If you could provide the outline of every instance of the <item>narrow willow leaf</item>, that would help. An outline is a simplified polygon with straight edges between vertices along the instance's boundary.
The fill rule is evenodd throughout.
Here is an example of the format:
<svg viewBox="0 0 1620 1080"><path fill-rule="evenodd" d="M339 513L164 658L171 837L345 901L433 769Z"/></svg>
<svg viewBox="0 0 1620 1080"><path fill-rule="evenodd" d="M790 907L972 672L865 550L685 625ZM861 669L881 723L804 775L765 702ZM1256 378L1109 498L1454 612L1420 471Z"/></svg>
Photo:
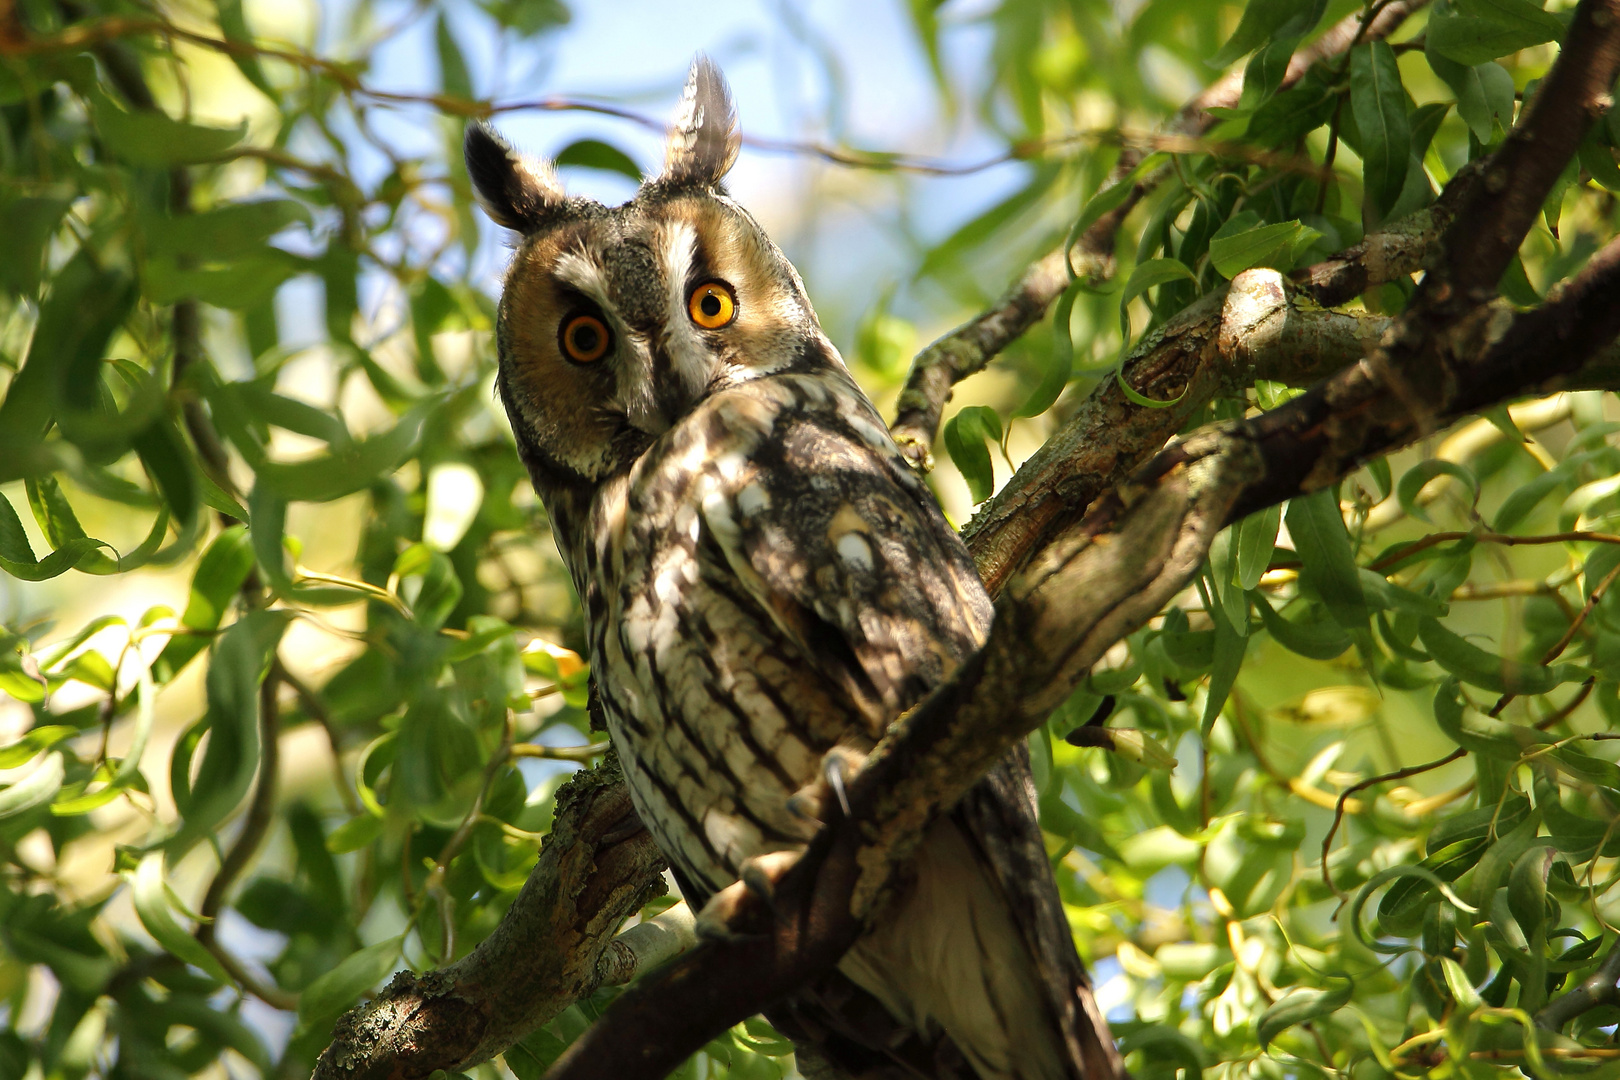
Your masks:
<svg viewBox="0 0 1620 1080"><path fill-rule="evenodd" d="M240 141L247 132L247 122L232 128L217 128L181 122L155 110L126 111L99 91L91 95L93 121L98 132L117 156L131 165L147 167L164 167L202 161L217 157Z"/></svg>
<svg viewBox="0 0 1620 1080"><path fill-rule="evenodd" d="M1067 287L1053 306L1053 342L1048 365L1040 383L1028 399L1014 413L1014 417L1030 417L1042 414L1054 404L1066 386L1073 372L1073 345L1071 321L1073 306L1083 285L1078 279Z"/></svg>
<svg viewBox="0 0 1620 1080"><path fill-rule="evenodd" d="M183 930L175 920L165 882L164 856L162 851L151 851L142 858L131 879L133 904L142 925L163 948L176 957L202 970L220 982L230 981L217 959L190 934Z"/></svg>
<svg viewBox="0 0 1620 1080"><path fill-rule="evenodd" d="M1335 495L1331 489L1323 489L1312 494L1290 500L1285 520L1303 565L1301 577L1321 598L1329 612L1344 630L1354 635L1369 626L1369 615L1351 545Z"/></svg>
<svg viewBox="0 0 1620 1080"><path fill-rule="evenodd" d="M100 541L87 538L76 539L58 547L43 559L36 559L21 520L7 497L0 493L0 570L18 579L28 581L41 581L57 576L74 567L82 559L87 558L104 546Z"/></svg>
<svg viewBox="0 0 1620 1080"><path fill-rule="evenodd" d="M447 17L442 11L435 21L435 43L439 67L441 88L447 95L470 100L475 96L471 76L461 49L450 29Z"/></svg>
<svg viewBox="0 0 1620 1080"><path fill-rule="evenodd" d="M1407 112L1407 97L1393 51L1386 42L1376 41L1358 45L1351 54L1351 107L1360 136L1367 198L1382 218L1401 195L1410 161L1411 141Z"/></svg>
<svg viewBox="0 0 1620 1080"><path fill-rule="evenodd" d="M259 762L259 687L291 613L278 610L257 610L246 615L220 635L214 647L206 679L207 710L201 725L209 736L203 758L189 787L187 806L169 846L177 854L214 830L237 806L252 784Z"/></svg>
<svg viewBox="0 0 1620 1080"><path fill-rule="evenodd" d="M1256 1037L1263 1048L1285 1030L1332 1014L1349 1002L1354 984L1348 977L1333 980L1343 984L1324 989L1302 988L1291 989L1262 1013L1255 1026Z"/></svg>
<svg viewBox="0 0 1620 1080"><path fill-rule="evenodd" d="M1558 18L1528 0L1459 0L1456 6L1461 14L1431 16L1427 31L1426 48L1462 64L1475 65L1491 61L1529 47L1558 39L1563 35L1563 24Z"/></svg>
<svg viewBox="0 0 1620 1080"><path fill-rule="evenodd" d="M374 986L393 970L400 958L403 939L402 935L359 949L306 987L299 996L298 1015L305 1024L333 1018L349 1006L364 992Z"/></svg>
<svg viewBox="0 0 1620 1080"><path fill-rule="evenodd" d="M1217 271L1229 279L1252 267L1265 266L1281 270L1290 270L1300 254L1322 235L1317 231L1294 220L1254 228L1228 235L1218 232L1209 245L1210 258Z"/></svg>
<svg viewBox="0 0 1620 1080"><path fill-rule="evenodd" d="M969 487L973 501L979 503L988 499L994 490L994 477L992 459L986 443L986 433L978 414L963 410L947 423L944 430L944 439L947 450Z"/></svg>
<svg viewBox="0 0 1620 1080"><path fill-rule="evenodd" d="M1427 512L1417 500L1422 489L1431 481L1441 476L1449 476L1461 481L1469 488L1476 503L1479 495L1479 483L1472 471L1460 464L1437 458L1431 458L1420 462L1403 474L1396 488L1396 496L1400 506L1409 515L1426 523L1430 522Z"/></svg>
<svg viewBox="0 0 1620 1080"><path fill-rule="evenodd" d="M595 139L583 139L572 143L560 150L553 161L558 168L570 166L586 168L618 174L640 184L644 177L643 171L627 153L615 146Z"/></svg>
<svg viewBox="0 0 1620 1080"><path fill-rule="evenodd" d="M1239 587L1246 591L1255 589L1268 567L1273 554L1281 520L1282 509L1279 503L1249 515L1237 527L1236 579Z"/></svg>
<svg viewBox="0 0 1620 1080"><path fill-rule="evenodd" d="M1342 655L1353 645L1352 640L1336 622L1331 620L1289 620L1271 607L1263 592L1256 590L1249 594L1261 616L1267 632L1284 648L1299 655L1318 660L1332 660Z"/></svg>
<svg viewBox="0 0 1620 1080"><path fill-rule="evenodd" d="M1269 41L1287 38L1299 38L1309 33L1320 19L1326 5L1324 0L1249 0L1237 27L1223 46L1208 62L1211 67L1224 68Z"/></svg>
<svg viewBox="0 0 1620 1080"><path fill-rule="evenodd" d="M63 757L60 752L51 752L29 772L0 791L0 821L28 812L50 802L61 788L66 774Z"/></svg>
<svg viewBox="0 0 1620 1080"><path fill-rule="evenodd" d="M47 725L32 729L16 741L0 748L0 769L8 770L18 768L45 750L78 733L76 728L63 725Z"/></svg>
<svg viewBox="0 0 1620 1080"><path fill-rule="evenodd" d="M1496 692L1523 695L1546 693L1562 683L1581 677L1569 664L1551 667L1508 660L1480 648L1460 637L1433 618L1419 619L1418 632L1425 649L1440 666L1464 682Z"/></svg>

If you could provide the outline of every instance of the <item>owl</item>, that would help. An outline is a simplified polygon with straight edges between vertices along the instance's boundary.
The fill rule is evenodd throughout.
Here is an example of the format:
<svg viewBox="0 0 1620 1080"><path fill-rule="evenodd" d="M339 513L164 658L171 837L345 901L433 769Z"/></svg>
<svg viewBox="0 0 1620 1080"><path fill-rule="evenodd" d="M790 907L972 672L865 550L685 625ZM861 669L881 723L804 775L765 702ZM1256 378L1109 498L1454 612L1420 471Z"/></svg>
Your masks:
<svg viewBox="0 0 1620 1080"><path fill-rule="evenodd" d="M520 155L482 122L467 129L465 159L475 194L492 219L519 235L498 311L499 388L513 431L583 605L596 695L636 806L694 909L774 854L800 850L817 830L829 768L871 748L891 722L948 678L986 640L993 609L967 552L823 332L796 269L721 184L740 147L735 108L719 70L699 56L669 131L663 171L618 208L566 194L548 164ZM907 881L835 972L768 1013L795 1040L807 1074L1100 1080L1124 1074L1071 939L1036 820L1027 759L1020 748L929 829Z"/></svg>

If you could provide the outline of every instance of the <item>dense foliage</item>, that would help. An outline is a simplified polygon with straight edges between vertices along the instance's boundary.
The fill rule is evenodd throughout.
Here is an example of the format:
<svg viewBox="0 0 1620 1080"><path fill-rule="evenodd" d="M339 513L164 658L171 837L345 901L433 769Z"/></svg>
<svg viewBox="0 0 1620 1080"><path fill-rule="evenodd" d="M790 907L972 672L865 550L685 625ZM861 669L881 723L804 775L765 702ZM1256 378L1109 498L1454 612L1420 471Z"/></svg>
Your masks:
<svg viewBox="0 0 1620 1080"><path fill-rule="evenodd" d="M460 128L488 87L457 42L474 31L522 53L568 20L556 0L354 4L320 54L258 26L242 2L0 1L0 572L0 859L0 1077L306 1075L341 1012L403 965L422 971L464 954L495 926L535 861L565 764L602 754L587 717L579 613L492 392L492 298L473 275L481 234L459 159ZM1477 1076L1532 1067L1538 1075L1620 1076L1616 1001L1543 1013L1613 954L1620 908L1620 613L1620 407L1593 389L1500 409L1326 490L1230 527L1194 589L1119 647L1032 743L1045 825L1076 935L1138 1076ZM1282 89L1288 56L1357 6L1340 1L1008 0L981 17L993 43L969 81L945 59L958 5L912 0L910 23L945 110L964 101L1022 165L1018 189L971 220L939 220L900 282L867 281L860 307L822 312L870 393L892 402L918 337L977 312L1030 260L1079 235L1142 177L1156 183L1119 232L1113 276L1077 280L993 375L960 387L933 478L958 513L996 490L998 456L1026 456L1174 314L1247 268L1305 266L1427 206L1455 172L1496 146L1556 54L1569 12L1523 0L1450 0L1414 14L1387 41L1370 35ZM1615 233L1620 121L1594 128L1500 288L1508 303L1534 305ZM417 95L375 89L372 60L384 41L431 20L440 83ZM753 1020L689 1065L694 1075L781 1076L791 1046ZM1201 135L1155 138L1186 97L1233 64L1245 68L1243 97ZM612 996L601 990L504 1055L505 1067L532 1080ZM897 192L903 219L922 190L902 157L844 148L846 176ZM604 117L601 137L568 146L563 162L640 175ZM1266 381L1198 410L1188 426L1285 401L1297 389ZM1411 282L1371 290L1354 308L1366 318L1400 310ZM206 121L225 87L258 103L238 126ZM434 137L401 142L378 115L400 108ZM1074 738L1088 722L1117 729L1113 753ZM1108 180L1122 150L1147 154L1123 185ZM325 332L290 336L288 307Z"/></svg>

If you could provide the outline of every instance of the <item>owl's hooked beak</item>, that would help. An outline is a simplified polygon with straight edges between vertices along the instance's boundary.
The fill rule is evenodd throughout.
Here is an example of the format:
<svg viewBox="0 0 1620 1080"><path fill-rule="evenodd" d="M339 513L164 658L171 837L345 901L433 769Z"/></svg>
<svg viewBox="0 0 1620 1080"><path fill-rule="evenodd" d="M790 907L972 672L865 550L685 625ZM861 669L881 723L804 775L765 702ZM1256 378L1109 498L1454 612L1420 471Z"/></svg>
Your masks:
<svg viewBox="0 0 1620 1080"><path fill-rule="evenodd" d="M710 379L711 358L706 354L685 357L686 350L666 348L635 340L630 342L620 376L621 401L629 423L638 430L655 438L665 433L697 404L704 394Z"/></svg>

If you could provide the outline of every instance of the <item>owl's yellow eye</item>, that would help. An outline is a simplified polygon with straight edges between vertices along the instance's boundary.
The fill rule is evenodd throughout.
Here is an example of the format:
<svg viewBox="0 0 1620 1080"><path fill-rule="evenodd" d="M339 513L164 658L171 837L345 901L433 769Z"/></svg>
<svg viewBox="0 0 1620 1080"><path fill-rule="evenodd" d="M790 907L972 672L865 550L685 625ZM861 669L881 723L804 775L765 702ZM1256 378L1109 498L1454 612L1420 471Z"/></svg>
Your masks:
<svg viewBox="0 0 1620 1080"><path fill-rule="evenodd" d="M730 287L721 282L709 282L698 286L690 295L688 304L690 317L699 327L706 329L716 329L726 326L734 319L736 312L736 299Z"/></svg>
<svg viewBox="0 0 1620 1080"><path fill-rule="evenodd" d="M609 331L602 320L592 315L581 314L573 317L564 324L560 337L562 350L569 359L581 363L592 363L602 358L608 350L611 339Z"/></svg>

